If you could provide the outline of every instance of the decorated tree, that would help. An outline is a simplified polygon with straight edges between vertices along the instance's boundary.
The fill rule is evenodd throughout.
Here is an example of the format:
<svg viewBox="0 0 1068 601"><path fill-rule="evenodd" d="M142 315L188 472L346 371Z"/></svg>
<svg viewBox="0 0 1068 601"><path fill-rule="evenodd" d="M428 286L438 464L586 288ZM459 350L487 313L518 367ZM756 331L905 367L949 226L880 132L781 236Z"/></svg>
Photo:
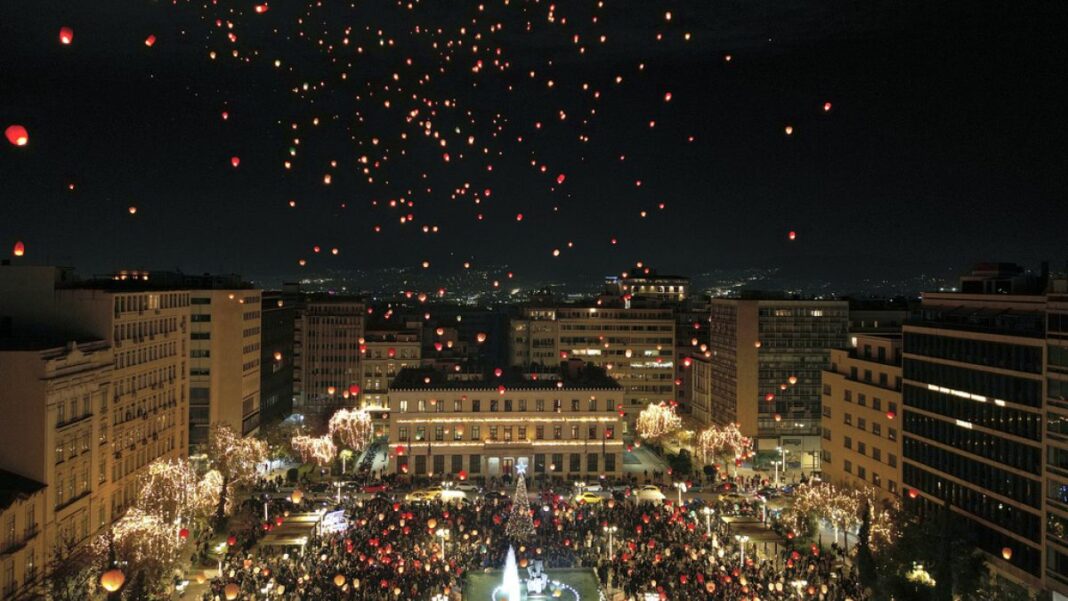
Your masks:
<svg viewBox="0 0 1068 601"><path fill-rule="evenodd" d="M132 586L127 592L134 597L166 598L168 584L167 579L171 574L178 560L182 544L173 525L157 515L149 514L135 507L130 509L105 533L93 540L91 548L97 573L101 573L113 565L123 565L127 581L131 583L140 582L138 586L142 590L135 593Z"/></svg>
<svg viewBox="0 0 1068 601"><path fill-rule="evenodd" d="M307 463L313 462L320 466L328 465L334 460L337 455L337 448L330 435L315 437L301 435L293 438L291 442L292 447L301 457L302 461Z"/></svg>
<svg viewBox="0 0 1068 601"><path fill-rule="evenodd" d="M155 515L172 524L187 523L196 515L205 514L199 510L205 501L196 472L187 459L157 459L150 464L141 479L141 487L135 506L147 514Z"/></svg>
<svg viewBox="0 0 1068 601"><path fill-rule="evenodd" d="M636 425L637 431L642 439L649 441L658 441L679 430L682 424L681 419L676 413L674 407L666 403L662 402L658 404L651 403L639 414Z"/></svg>
<svg viewBox="0 0 1068 601"><path fill-rule="evenodd" d="M752 455L753 449L752 439L743 435L736 424L729 424L725 426L712 425L699 433L696 439L696 449L706 463L709 459L717 460L721 458L725 461L737 462L747 459Z"/></svg>
<svg viewBox="0 0 1068 601"><path fill-rule="evenodd" d="M505 532L509 539L515 542L523 542L532 537L535 531L530 511L530 505L522 467L517 468L518 478L515 492L513 497L510 516L507 523Z"/></svg>
<svg viewBox="0 0 1068 601"><path fill-rule="evenodd" d="M240 486L252 481L255 477L259 465L267 461L267 444L255 438L243 438L226 424L216 424L211 427L208 440L208 454L221 478L216 505L215 519L221 523L226 514L229 494L234 486Z"/></svg>
<svg viewBox="0 0 1068 601"><path fill-rule="evenodd" d="M330 436L337 438L343 445L356 452L363 450L371 441L373 430L371 416L366 410L340 409L330 419L328 424Z"/></svg>

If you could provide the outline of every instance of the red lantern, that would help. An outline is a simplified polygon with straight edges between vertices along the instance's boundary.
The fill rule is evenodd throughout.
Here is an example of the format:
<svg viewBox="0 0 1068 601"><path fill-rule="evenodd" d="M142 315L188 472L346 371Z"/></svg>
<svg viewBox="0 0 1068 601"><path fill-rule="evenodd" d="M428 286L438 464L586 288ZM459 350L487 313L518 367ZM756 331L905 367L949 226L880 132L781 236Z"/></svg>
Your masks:
<svg viewBox="0 0 1068 601"><path fill-rule="evenodd" d="M1001 551L1002 556L1006 561L1010 561L1013 555L1013 549L1010 547L1004 547Z"/></svg>
<svg viewBox="0 0 1068 601"><path fill-rule="evenodd" d="M12 145L19 146L25 146L28 142L28 132L24 126L15 124L8 127L5 131L5 136Z"/></svg>
<svg viewBox="0 0 1068 601"><path fill-rule="evenodd" d="M797 234L795 231L790 231L788 235L789 240L794 241L792 240L796 240ZM788 135L792 133L792 127L787 126L787 133Z"/></svg>
<svg viewBox="0 0 1068 601"><path fill-rule="evenodd" d="M892 411L887 411L886 415L888 420L893 420L896 416L896 412Z"/></svg>
<svg viewBox="0 0 1068 601"><path fill-rule="evenodd" d="M72 28L64 26L60 28L59 37L61 44L66 45L70 45L72 42L74 34Z"/></svg>
<svg viewBox="0 0 1068 601"><path fill-rule="evenodd" d="M237 540L236 536L232 535L231 535L227 538L226 542L228 546L234 546L237 544Z"/></svg>
<svg viewBox="0 0 1068 601"><path fill-rule="evenodd" d="M232 167L236 168L240 165L241 159L237 156L232 156L231 161Z"/></svg>
<svg viewBox="0 0 1068 601"><path fill-rule="evenodd" d="M458 475L459 479L463 481L467 479L467 473L465 470L461 470Z"/></svg>
<svg viewBox="0 0 1068 601"><path fill-rule="evenodd" d="M254 5L254 9L257 14L262 14L268 11L269 7L267 3L262 4Z"/></svg>
<svg viewBox="0 0 1068 601"><path fill-rule="evenodd" d="M359 386L355 384L349 386L349 393L352 395L357 395L359 394L361 390L360 386Z"/></svg>
<svg viewBox="0 0 1068 601"><path fill-rule="evenodd" d="M277 516L275 519L275 523L277 526L281 526L283 523L283 519L281 516Z"/></svg>
<svg viewBox="0 0 1068 601"><path fill-rule="evenodd" d="M188 538L190 534L189 530L186 528L181 528L179 531L179 537L184 540Z"/></svg>
<svg viewBox="0 0 1068 601"><path fill-rule="evenodd" d="M156 42L157 37L153 34L151 34L145 39L144 44L148 47L152 47Z"/></svg>
<svg viewBox="0 0 1068 601"><path fill-rule="evenodd" d="M17 241L13 248L13 255L16 257L20 257L24 256L25 252L25 246L23 242Z"/></svg>
<svg viewBox="0 0 1068 601"><path fill-rule="evenodd" d="M913 488L908 490L908 494L909 498L914 499L916 499L919 495L918 490Z"/></svg>

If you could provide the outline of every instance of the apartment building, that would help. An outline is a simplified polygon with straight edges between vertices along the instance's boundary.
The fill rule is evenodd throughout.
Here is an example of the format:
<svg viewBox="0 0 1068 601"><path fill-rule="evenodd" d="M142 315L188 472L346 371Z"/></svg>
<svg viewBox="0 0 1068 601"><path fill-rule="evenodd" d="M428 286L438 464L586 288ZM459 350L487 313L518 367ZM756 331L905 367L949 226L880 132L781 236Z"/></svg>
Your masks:
<svg viewBox="0 0 1068 601"><path fill-rule="evenodd" d="M0 598L33 598L48 560L48 548L45 544L40 521L46 510L46 486L42 483L5 470L0 470Z"/></svg>
<svg viewBox="0 0 1068 601"><path fill-rule="evenodd" d="M894 336L856 335L854 345L847 349L831 349L830 365L822 374L821 467L824 480L859 488L871 488L878 497L887 501L900 497L902 476L901 395L902 378L901 365L901 335Z"/></svg>
<svg viewBox="0 0 1068 601"><path fill-rule="evenodd" d="M346 405L347 401L342 395L353 386L359 386L361 378L360 363L360 347L364 332L367 307L361 300L351 297L332 295L315 295L305 297L297 315L294 342L294 392L296 404L307 413L324 414Z"/></svg>

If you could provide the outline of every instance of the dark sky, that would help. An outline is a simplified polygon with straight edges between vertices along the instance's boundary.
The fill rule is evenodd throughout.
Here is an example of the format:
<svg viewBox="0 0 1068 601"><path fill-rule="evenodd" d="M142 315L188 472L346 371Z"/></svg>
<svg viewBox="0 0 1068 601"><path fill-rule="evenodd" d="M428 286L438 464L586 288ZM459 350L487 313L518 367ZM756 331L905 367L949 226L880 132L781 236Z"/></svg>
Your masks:
<svg viewBox="0 0 1068 601"><path fill-rule="evenodd" d="M727 0L683 2L560 0L550 23L547 2L486 0L485 4L437 1L412 5L373 0L321 3L274 0L265 14L253 14L254 2L0 1L0 129L17 122L31 132L27 147L0 146L0 245L27 244L25 261L70 263L89 273L126 266L284 275L334 268L411 267L427 259L442 274L461 269L463 261L502 264L528 276L549 278L577 272L615 272L639 259L673 272L694 273L713 268L769 266L812 277L899 276L958 267L984 259L1064 262L1068 188L1067 5L1063 2L960 2ZM60 45L57 32L65 25L75 29L73 45ZM387 201L401 197L415 206L390 209ZM422 134L428 116L437 139Z"/></svg>

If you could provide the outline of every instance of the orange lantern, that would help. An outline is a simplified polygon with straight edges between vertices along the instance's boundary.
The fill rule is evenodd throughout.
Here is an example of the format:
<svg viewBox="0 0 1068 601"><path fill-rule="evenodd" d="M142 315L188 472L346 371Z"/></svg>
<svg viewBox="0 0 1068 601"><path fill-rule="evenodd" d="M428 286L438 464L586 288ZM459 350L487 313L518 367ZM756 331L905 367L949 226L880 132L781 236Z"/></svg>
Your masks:
<svg viewBox="0 0 1068 601"><path fill-rule="evenodd" d="M59 38L62 45L68 45L72 43L74 33L72 29L65 26L60 28L59 34Z"/></svg>
<svg viewBox="0 0 1068 601"><path fill-rule="evenodd" d="M1010 547L1003 547L1001 551L1002 556L1006 561L1010 561L1013 555L1013 549Z"/></svg>
<svg viewBox="0 0 1068 601"><path fill-rule="evenodd" d="M227 600L231 601L237 598L240 592L240 587L235 583L231 582L224 587L224 595Z"/></svg>
<svg viewBox="0 0 1068 601"><path fill-rule="evenodd" d="M339 588L343 586L346 581L346 577L338 572L333 579L334 584Z"/></svg>
<svg viewBox="0 0 1068 601"><path fill-rule="evenodd" d="M157 37L153 34L151 34L145 39L144 44L148 47L152 47L156 42Z"/></svg>
<svg viewBox="0 0 1068 601"><path fill-rule="evenodd" d="M23 242L17 241L13 248L13 255L16 257L20 257L24 256L25 252L25 246Z"/></svg>
<svg viewBox="0 0 1068 601"><path fill-rule="evenodd" d="M101 574L100 581L101 586L108 592L116 592L122 587L125 581L125 576L122 570L118 568L113 568Z"/></svg>

